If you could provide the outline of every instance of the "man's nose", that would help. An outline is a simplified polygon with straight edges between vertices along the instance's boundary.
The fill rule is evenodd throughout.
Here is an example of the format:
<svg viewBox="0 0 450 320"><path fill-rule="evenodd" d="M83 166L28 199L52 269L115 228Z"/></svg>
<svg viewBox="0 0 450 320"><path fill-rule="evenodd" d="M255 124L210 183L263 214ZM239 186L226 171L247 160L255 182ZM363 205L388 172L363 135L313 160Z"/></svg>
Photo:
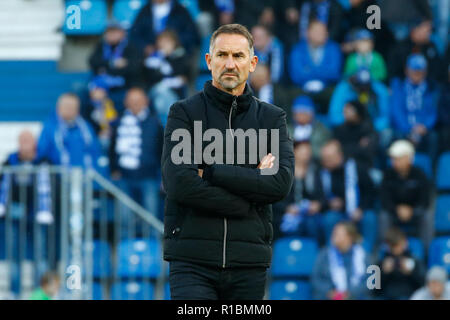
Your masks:
<svg viewBox="0 0 450 320"><path fill-rule="evenodd" d="M235 62L232 56L230 56L230 58L229 56L227 60L226 67L228 69L234 69L235 67Z"/></svg>

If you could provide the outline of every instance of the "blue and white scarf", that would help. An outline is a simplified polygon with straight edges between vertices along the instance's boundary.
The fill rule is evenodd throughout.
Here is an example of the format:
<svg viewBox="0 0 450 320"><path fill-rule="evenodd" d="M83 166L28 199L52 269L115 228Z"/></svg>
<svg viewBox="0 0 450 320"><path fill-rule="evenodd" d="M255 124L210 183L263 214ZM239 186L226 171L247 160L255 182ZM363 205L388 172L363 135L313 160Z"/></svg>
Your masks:
<svg viewBox="0 0 450 320"><path fill-rule="evenodd" d="M37 182L38 204L38 208L37 212L36 217L37 222L43 224L51 224L54 220L53 215L51 209L51 192L50 173L48 165L41 165L37 174Z"/></svg>
<svg viewBox="0 0 450 320"><path fill-rule="evenodd" d="M349 159L344 166L345 190L345 203L346 207L345 210L349 218L352 218L352 216L355 211L359 206L360 193L359 189L358 180L357 168L356 163L354 159ZM321 169L321 180L326 199L330 200L335 197L332 191L332 180L331 173L326 169Z"/></svg>
<svg viewBox="0 0 450 320"><path fill-rule="evenodd" d="M11 184L11 174L9 173L5 173L4 175L3 173L3 178L0 185L0 218L5 216L8 203L8 197Z"/></svg>
<svg viewBox="0 0 450 320"><path fill-rule="evenodd" d="M311 12L313 10L315 10L315 18L326 25L328 24L329 16L330 5L330 1L326 0L319 3L312 4L311 1L304 2L301 8L299 25L300 39L306 39L307 33Z"/></svg>
<svg viewBox="0 0 450 320"><path fill-rule="evenodd" d="M427 89L427 85L426 80L417 85L413 84L408 78L404 83L405 88L406 98L406 106L408 113L407 121L411 127L415 126L417 123L416 112L422 109L423 105L423 98L425 93Z"/></svg>
<svg viewBox="0 0 450 320"><path fill-rule="evenodd" d="M116 45L114 49L113 49L111 45L105 42L103 44L103 58L109 62L110 66L113 66L114 62L118 59L123 57L124 51L128 44L128 40L126 38Z"/></svg>
<svg viewBox="0 0 450 320"><path fill-rule="evenodd" d="M58 118L58 126L55 132L54 137L57 148L60 154L61 164L64 166L70 166L70 155L64 144L64 140L66 137L69 127L68 123L59 117ZM73 125L78 127L80 129L81 133L85 146L89 146L93 142L93 138L87 124L79 115L74 121ZM84 160L84 164L86 168L92 167L92 159L89 153L85 153Z"/></svg>
<svg viewBox="0 0 450 320"><path fill-rule="evenodd" d="M135 115L127 109L124 116L120 119L120 124L117 130L117 140L115 150L119 158L118 163L121 168L129 170L135 170L139 168L141 159L142 149L142 130L140 125L140 121L145 119L149 112L147 108L137 115Z"/></svg>
<svg viewBox="0 0 450 320"><path fill-rule="evenodd" d="M172 9L172 1L168 2L170 3L155 4L151 6L151 11L153 19L153 29L156 34L159 34L165 30L166 28L169 16Z"/></svg>
<svg viewBox="0 0 450 320"><path fill-rule="evenodd" d="M352 266L350 275L348 274L344 264L344 259L342 253L340 253L338 249L332 245L328 248L329 269L332 281L336 290L339 292L345 292L349 290L348 286L358 286L366 273L365 252L363 248L358 244L356 244L351 247Z"/></svg>

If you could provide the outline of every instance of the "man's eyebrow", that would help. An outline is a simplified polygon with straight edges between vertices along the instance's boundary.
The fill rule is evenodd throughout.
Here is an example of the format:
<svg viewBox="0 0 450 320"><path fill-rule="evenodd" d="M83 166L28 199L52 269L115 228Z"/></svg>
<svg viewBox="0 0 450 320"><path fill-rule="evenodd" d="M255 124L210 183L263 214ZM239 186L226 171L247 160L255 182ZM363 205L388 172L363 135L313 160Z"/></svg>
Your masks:
<svg viewBox="0 0 450 320"><path fill-rule="evenodd" d="M229 51L221 50L219 50L215 53L218 54L229 54ZM230 54L235 55L244 55L246 54L242 51L237 51L239 52L233 52Z"/></svg>

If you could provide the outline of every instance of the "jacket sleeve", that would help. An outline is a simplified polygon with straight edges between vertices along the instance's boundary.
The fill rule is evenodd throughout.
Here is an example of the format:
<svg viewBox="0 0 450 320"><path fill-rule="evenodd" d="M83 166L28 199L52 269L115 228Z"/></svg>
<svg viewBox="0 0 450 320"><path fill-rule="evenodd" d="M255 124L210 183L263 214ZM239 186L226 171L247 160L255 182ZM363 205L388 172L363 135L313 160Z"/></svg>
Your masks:
<svg viewBox="0 0 450 320"><path fill-rule="evenodd" d="M177 103L171 107L169 114L164 134L163 156L161 160L163 185L169 199L177 202L183 205L206 211L221 216L240 217L249 215L250 209L250 203L242 198L227 191L220 187L213 186L198 175L198 165L181 163L176 165L171 159L172 149L177 145L177 141L171 141L172 133L177 129L184 129L191 132L188 117L183 109L181 104ZM190 156L191 163L193 163L193 151ZM192 142L190 150L194 150Z"/></svg>
<svg viewBox="0 0 450 320"><path fill-rule="evenodd" d="M274 203L283 199L287 196L291 188L293 182L294 164L293 143L287 132L286 117L282 110L274 128L279 130L279 169L275 174L269 175L262 175L260 169L247 168L238 166L218 164L213 164L209 180L214 185L219 186L239 195L252 202L263 204L269 204Z"/></svg>

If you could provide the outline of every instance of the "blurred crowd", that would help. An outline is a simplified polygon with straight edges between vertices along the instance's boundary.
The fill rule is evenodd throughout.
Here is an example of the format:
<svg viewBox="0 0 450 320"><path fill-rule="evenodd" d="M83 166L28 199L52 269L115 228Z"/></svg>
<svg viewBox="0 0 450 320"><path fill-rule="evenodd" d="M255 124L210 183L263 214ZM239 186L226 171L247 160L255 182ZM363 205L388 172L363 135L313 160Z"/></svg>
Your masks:
<svg viewBox="0 0 450 320"><path fill-rule="evenodd" d="M447 275L444 270L433 268L426 274L426 265L408 251L408 237L420 238L426 249L433 237L433 219L430 210L433 199L433 177L414 164L415 155L419 153L429 158L434 171L439 155L450 149L450 50L448 46L450 11L446 0L258 0L198 0L200 13L195 16L184 6L190 1L152 0L144 6L129 29L112 20L89 59L92 77L84 93L77 95L71 93L63 94L37 140L27 131L20 136L19 151L8 158L6 164L13 165L27 162L92 167L109 176L126 192L153 214L162 218L161 203L163 196L160 175L160 161L165 123L171 104L202 88L209 75L203 57L209 49L209 37L218 25L232 23L241 23L251 31L259 63L249 82L255 97L285 109L288 126L294 141L295 163L295 181L289 197L273 206L274 237L297 236L314 238L324 248L317 261L311 280L315 297L336 299L368 297L363 280L368 259L375 256L382 270L382 289L377 297L393 299L408 298L416 291L414 298L434 297L450 295L445 285ZM372 4L380 7L381 29L367 30L368 8Z"/></svg>

